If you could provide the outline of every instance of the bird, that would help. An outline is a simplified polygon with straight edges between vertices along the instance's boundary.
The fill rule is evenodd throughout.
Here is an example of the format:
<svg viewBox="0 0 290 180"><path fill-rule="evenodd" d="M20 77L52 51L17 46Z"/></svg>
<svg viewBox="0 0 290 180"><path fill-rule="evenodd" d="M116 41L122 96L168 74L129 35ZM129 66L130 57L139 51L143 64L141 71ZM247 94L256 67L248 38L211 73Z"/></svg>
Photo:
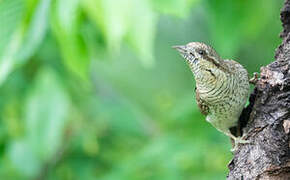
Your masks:
<svg viewBox="0 0 290 180"><path fill-rule="evenodd" d="M249 79L247 70L239 63L233 60L222 59L212 47L202 42L191 42L185 45L173 46L187 62L194 76L196 85L195 88L195 98L201 113L206 116L206 121L212 124L217 129L234 140L234 147L231 151L236 151L239 144L249 143L249 141L245 140L245 136L239 136L237 137L231 133L230 129L237 126L239 118L248 99L250 88L250 82L254 83L257 79L257 75L255 73L253 79Z"/></svg>

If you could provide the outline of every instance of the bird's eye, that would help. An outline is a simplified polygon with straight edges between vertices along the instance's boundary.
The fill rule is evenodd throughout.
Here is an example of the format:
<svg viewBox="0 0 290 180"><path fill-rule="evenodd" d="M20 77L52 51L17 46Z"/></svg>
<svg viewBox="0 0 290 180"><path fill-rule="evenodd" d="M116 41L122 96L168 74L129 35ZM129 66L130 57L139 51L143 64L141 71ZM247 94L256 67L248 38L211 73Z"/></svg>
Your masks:
<svg viewBox="0 0 290 180"><path fill-rule="evenodd" d="M205 51L203 50L198 50L198 53L201 55L205 55Z"/></svg>

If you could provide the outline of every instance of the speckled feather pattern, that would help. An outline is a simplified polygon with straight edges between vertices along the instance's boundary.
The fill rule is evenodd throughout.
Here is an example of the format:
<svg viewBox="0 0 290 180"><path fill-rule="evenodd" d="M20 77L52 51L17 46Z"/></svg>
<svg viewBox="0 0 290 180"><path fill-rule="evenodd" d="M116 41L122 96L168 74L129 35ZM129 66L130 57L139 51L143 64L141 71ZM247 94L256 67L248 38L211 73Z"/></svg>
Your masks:
<svg viewBox="0 0 290 180"><path fill-rule="evenodd" d="M243 68L243 66L232 60L222 60L213 48L203 43L197 42L193 42L183 46L184 52L179 50L184 58L185 58L191 69L195 78L196 84L196 101L202 113L206 115L206 120L212 124L217 129L227 135L230 135L230 128L237 125L239 117L248 98L250 86L249 83L249 79L247 70Z"/></svg>
<svg viewBox="0 0 290 180"><path fill-rule="evenodd" d="M229 133L229 128L236 126L240 115L248 98L249 90L250 88L248 74L246 70L242 66L236 62L232 60L224 60L227 67L232 70L232 73L223 73L219 76L209 85L203 85L207 81L202 82L198 81L196 85L200 98L207 104L209 111L207 115L206 120L209 122L220 131Z"/></svg>

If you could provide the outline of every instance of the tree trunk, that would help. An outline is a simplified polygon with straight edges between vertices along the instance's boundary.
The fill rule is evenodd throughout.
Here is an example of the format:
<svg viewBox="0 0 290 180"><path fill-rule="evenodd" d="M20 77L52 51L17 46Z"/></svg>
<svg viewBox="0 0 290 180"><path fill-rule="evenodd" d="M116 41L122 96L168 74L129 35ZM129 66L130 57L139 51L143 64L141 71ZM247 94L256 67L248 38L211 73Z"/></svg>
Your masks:
<svg viewBox="0 0 290 180"><path fill-rule="evenodd" d="M250 104L244 111L241 117L243 119L241 123L244 127L243 131L247 134L247 138L251 143L240 145L238 150L235 152L234 157L228 166L230 171L227 178L229 180L252 180L256 179L263 180L290 180L290 144L289 140L290 128L290 0L286 0L285 4L281 11L281 19L283 26L283 30L280 35L283 40L282 44L276 49L275 61L265 67L261 67L260 77L250 98ZM248 123L245 125L245 118Z"/></svg>

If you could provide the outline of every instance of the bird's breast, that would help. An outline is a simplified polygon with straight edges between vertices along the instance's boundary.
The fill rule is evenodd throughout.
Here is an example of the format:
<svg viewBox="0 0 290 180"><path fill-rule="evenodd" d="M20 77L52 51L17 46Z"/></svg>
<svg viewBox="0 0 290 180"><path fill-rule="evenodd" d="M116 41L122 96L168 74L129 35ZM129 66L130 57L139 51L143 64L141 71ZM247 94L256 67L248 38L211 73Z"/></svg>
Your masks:
<svg viewBox="0 0 290 180"><path fill-rule="evenodd" d="M240 109L241 103L243 106L247 99L249 90L249 85L248 81L246 77L241 78L231 74L232 75L228 75L220 76L216 81L207 83L206 81L202 83L197 83L196 85L199 92L200 97L203 101L207 103L211 110L212 109L217 109L218 111L222 111L223 109L234 108L236 107Z"/></svg>

